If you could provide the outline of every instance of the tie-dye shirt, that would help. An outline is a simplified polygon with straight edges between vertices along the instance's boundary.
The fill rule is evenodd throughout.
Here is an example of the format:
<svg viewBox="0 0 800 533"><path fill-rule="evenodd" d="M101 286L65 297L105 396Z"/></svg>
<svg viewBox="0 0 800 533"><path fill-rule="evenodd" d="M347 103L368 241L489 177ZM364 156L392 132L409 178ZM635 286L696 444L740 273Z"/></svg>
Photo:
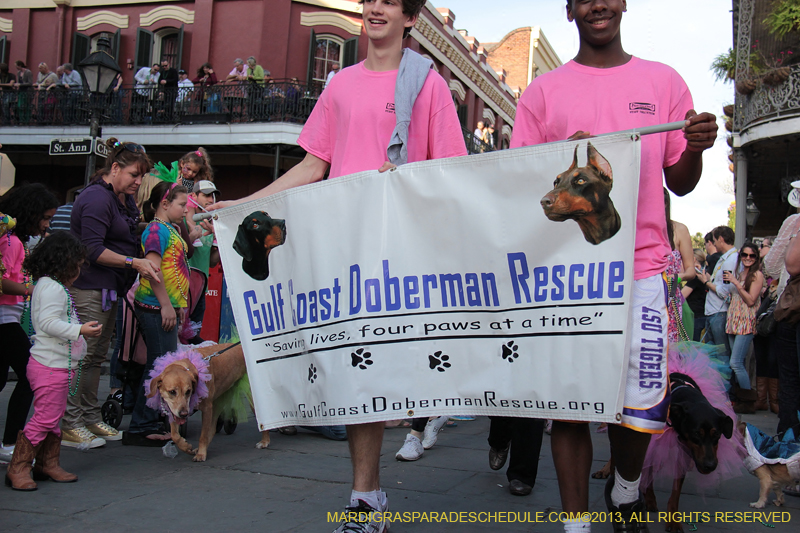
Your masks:
<svg viewBox="0 0 800 533"><path fill-rule="evenodd" d="M147 226L142 235L142 244L145 255L152 251L158 253L162 257L160 266L164 281L165 288L174 308L186 308L189 286L189 269L186 256L186 246L177 229L162 222L154 221ZM141 278L140 284L135 293L135 301L140 306L153 309L160 309L161 306L148 280Z"/></svg>

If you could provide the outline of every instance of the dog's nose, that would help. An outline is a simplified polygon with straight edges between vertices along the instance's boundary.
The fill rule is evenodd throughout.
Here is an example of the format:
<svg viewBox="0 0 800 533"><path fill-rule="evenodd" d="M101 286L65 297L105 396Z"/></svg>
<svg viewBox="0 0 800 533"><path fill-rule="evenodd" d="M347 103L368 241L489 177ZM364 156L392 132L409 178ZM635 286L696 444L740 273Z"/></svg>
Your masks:
<svg viewBox="0 0 800 533"><path fill-rule="evenodd" d="M180 410L179 413L179 417L184 418L188 416L188 410Z"/></svg>
<svg viewBox="0 0 800 533"><path fill-rule="evenodd" d="M705 474L713 472L716 468L718 464L718 462L715 458L711 460L707 460L703 462L703 469Z"/></svg>
<svg viewBox="0 0 800 533"><path fill-rule="evenodd" d="M551 194L547 194L542 198L540 202L542 207L546 209L551 207L555 202L555 197Z"/></svg>

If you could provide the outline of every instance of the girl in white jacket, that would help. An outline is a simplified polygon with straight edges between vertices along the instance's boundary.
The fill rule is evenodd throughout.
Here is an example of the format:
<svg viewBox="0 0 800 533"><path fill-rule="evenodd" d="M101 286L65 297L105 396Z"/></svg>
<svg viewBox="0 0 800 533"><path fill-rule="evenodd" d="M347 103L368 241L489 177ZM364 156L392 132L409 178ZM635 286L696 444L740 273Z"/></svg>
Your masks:
<svg viewBox="0 0 800 533"><path fill-rule="evenodd" d="M84 337L99 337L102 327L95 321L81 325L68 288L78 276L86 254L85 246L68 231L57 231L43 241L24 261L23 267L35 281L31 303L31 321L35 332L27 369L27 375L34 393L34 414L18 435L12 459L5 478L6 484L17 490L36 491L36 484L31 478L32 462L36 460L32 478L39 480L51 479L57 482L76 482L78 477L65 471L59 465L61 438L59 424L65 412L68 394L76 394L80 378L79 363L87 351Z"/></svg>

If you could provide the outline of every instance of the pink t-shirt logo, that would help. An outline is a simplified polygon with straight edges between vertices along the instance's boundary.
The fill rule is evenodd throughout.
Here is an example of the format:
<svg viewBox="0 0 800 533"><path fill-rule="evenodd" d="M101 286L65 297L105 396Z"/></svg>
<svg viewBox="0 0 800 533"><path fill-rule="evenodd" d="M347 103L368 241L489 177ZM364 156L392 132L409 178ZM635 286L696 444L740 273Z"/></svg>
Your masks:
<svg viewBox="0 0 800 533"><path fill-rule="evenodd" d="M395 112L395 104L393 103L387 103L386 105L385 112L394 114Z"/></svg>
<svg viewBox="0 0 800 533"><path fill-rule="evenodd" d="M655 115L656 109L655 104L646 103L640 102L630 102L629 105L629 110L631 114L642 114Z"/></svg>

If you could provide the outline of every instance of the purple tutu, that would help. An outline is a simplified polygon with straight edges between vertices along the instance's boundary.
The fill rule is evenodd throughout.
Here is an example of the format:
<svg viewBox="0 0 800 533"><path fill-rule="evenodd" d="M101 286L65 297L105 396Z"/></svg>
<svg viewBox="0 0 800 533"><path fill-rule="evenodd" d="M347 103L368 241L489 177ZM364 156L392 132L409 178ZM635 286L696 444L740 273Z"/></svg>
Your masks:
<svg viewBox="0 0 800 533"><path fill-rule="evenodd" d="M747 455L740 433L735 430L736 417L726 392L725 382L717 369L719 362L708 354L716 350L715 346L694 342L670 343L668 367L670 373L675 372L682 373L692 378L711 405L725 413L734 423L734 430L731 439L720 438L717 453L718 466L711 474L696 477L697 487L703 490L715 487L719 482L744 475L742 459ZM644 462L642 473L641 486L648 487L658 480L668 480L670 485L674 479L686 477L687 472L695 470L695 464L688 449L679 441L677 433L672 427L668 427L662 434L652 436Z"/></svg>
<svg viewBox="0 0 800 533"><path fill-rule="evenodd" d="M149 377L144 384L145 391L149 393L151 381L156 378L171 364L183 360L187 360L198 370L198 383L189 401L189 413L195 412L199 403L208 396L209 392L206 382L213 378L208 370L209 364L198 351L189 346L179 345L178 350L174 352L168 352L155 360L153 369L149 373ZM176 421L171 411L163 402L159 393L147 399L146 404L150 408L166 415L171 423ZM182 424L185 421L178 421Z"/></svg>

